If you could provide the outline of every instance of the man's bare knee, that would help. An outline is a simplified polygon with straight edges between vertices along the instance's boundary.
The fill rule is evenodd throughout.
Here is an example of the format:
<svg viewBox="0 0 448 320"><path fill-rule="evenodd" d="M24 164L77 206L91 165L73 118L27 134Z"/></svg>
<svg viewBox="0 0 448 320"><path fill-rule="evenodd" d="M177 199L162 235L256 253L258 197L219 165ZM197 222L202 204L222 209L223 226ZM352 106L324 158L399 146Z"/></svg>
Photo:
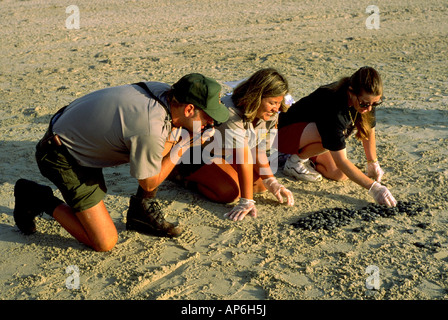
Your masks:
<svg viewBox="0 0 448 320"><path fill-rule="evenodd" d="M92 246L95 251L102 252L106 252L112 250L115 246L117 242L118 238L118 236L117 234L112 236L108 239L100 241Z"/></svg>

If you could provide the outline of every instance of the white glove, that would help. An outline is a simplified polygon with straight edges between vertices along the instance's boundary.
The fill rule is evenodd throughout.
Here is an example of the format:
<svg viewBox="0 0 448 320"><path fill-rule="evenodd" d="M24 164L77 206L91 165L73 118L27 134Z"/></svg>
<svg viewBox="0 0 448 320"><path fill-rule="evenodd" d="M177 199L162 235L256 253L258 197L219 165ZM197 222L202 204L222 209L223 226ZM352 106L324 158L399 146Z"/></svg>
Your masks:
<svg viewBox="0 0 448 320"><path fill-rule="evenodd" d="M397 203L397 202L390 192L386 187L375 181L370 188L368 193L374 198L377 203L382 205L386 205L390 207L395 207Z"/></svg>
<svg viewBox="0 0 448 320"><path fill-rule="evenodd" d="M384 174L384 172L381 168L378 161L374 161L376 162L368 162L366 167L367 175L371 178L377 180L375 181L381 182L381 179Z"/></svg>
<svg viewBox="0 0 448 320"><path fill-rule="evenodd" d="M235 221L239 220L243 220L246 215L250 213L250 214L253 218L257 217L257 210L255 206L255 201L251 199L241 198L240 199L239 204L235 206L232 210L224 215L224 217L228 217L230 219Z"/></svg>
<svg viewBox="0 0 448 320"><path fill-rule="evenodd" d="M294 198L292 192L284 187L285 186L281 185L275 177L271 177L266 179L262 180L263 184L268 190L270 192L277 198L280 203L283 203L283 199L282 194L287 197L287 205L289 206L293 206L294 204Z"/></svg>

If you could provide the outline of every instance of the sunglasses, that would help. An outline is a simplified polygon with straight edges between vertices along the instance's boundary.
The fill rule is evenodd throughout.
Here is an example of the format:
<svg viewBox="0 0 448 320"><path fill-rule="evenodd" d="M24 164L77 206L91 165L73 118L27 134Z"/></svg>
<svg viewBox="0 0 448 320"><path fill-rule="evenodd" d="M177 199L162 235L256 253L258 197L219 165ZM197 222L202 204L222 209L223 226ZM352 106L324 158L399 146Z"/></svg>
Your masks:
<svg viewBox="0 0 448 320"><path fill-rule="evenodd" d="M372 103L373 104L363 102L359 100L359 98L357 95L357 99L360 107L363 108L367 109L368 108L371 106L374 107L376 107L382 104L383 102L382 98L381 97L380 101Z"/></svg>

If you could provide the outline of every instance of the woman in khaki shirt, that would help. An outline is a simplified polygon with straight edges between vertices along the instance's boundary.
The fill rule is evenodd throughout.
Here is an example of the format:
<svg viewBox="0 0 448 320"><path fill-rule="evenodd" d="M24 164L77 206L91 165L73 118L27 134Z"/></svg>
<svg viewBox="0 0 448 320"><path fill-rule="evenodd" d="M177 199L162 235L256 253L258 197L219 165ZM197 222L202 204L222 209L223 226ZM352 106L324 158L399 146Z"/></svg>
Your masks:
<svg viewBox="0 0 448 320"><path fill-rule="evenodd" d="M275 127L278 117L278 112L288 110L283 100L288 91L288 82L276 69L269 68L260 70L238 85L232 94L224 97L220 100L229 108L230 117L228 121L216 127L216 131L212 142L207 143L202 151L202 163L198 165L180 165L180 171L187 182L195 184L198 191L211 200L222 203L232 202L239 198L238 204L229 212L225 216L233 220L242 220L248 214L256 218L257 210L253 196L253 192L262 192L268 190L282 203L286 199L286 204L292 206L294 202L292 193L277 181L270 166L266 152L267 137L272 136L269 131ZM210 155L209 160L205 155Z"/></svg>

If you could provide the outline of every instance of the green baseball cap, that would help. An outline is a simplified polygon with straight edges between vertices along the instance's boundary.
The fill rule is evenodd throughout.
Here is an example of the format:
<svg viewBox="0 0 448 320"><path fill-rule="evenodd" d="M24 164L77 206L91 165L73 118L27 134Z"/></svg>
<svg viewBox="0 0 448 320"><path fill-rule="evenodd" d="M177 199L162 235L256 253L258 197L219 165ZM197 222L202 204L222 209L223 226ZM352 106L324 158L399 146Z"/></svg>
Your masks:
<svg viewBox="0 0 448 320"><path fill-rule="evenodd" d="M220 102L221 85L213 79L198 73L193 73L184 76L172 86L174 97L181 103L193 104L196 107L201 109L216 121L222 123L227 121L229 117L229 112L227 107Z"/></svg>

